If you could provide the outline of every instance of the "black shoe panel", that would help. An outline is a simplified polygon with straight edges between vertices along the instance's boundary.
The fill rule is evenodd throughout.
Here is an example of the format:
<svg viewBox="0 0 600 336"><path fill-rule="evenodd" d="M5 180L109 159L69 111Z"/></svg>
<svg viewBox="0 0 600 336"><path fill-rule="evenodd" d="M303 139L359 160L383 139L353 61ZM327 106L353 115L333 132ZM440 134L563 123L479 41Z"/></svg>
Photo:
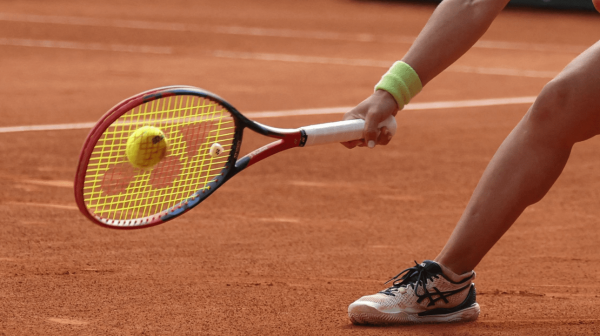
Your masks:
<svg viewBox="0 0 600 336"><path fill-rule="evenodd" d="M440 308L422 312L417 315L421 316L442 315L453 313L468 308L472 306L476 303L476 294L475 285L472 283L469 293L463 302L455 307L451 308Z"/></svg>

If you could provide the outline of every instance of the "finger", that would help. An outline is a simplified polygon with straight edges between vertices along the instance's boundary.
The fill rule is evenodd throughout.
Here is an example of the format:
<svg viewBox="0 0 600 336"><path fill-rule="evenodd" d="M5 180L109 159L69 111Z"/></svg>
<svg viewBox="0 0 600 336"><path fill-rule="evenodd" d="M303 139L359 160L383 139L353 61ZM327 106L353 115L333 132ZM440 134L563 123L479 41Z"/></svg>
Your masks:
<svg viewBox="0 0 600 336"><path fill-rule="evenodd" d="M351 141L345 142L340 143L346 147L346 148L351 149L356 147L363 143L363 141L361 140L355 140Z"/></svg>
<svg viewBox="0 0 600 336"><path fill-rule="evenodd" d="M392 137L392 135L388 128L384 126L384 127L381 128L381 132L379 136L379 138L377 144L382 145L386 145L391 141Z"/></svg>
<svg viewBox="0 0 600 336"><path fill-rule="evenodd" d="M342 119L343 120L351 120L358 119L354 112L352 111L345 113Z"/></svg>
<svg viewBox="0 0 600 336"><path fill-rule="evenodd" d="M343 120L364 119L364 116L366 113L364 101L348 112L344 114L343 119Z"/></svg>
<svg viewBox="0 0 600 336"><path fill-rule="evenodd" d="M344 120L350 120L363 119L363 116L366 114L364 110L364 106L363 102L348 112L344 114L343 119ZM342 143L347 148L351 149L358 146L364 146L364 143L362 139L358 140L355 140Z"/></svg>
<svg viewBox="0 0 600 336"><path fill-rule="evenodd" d="M368 113L365 120L365 127L363 135L364 135L364 141L367 145L367 147L371 148L375 147L377 143L379 132L378 126L381 121L378 117L380 115L373 113Z"/></svg>

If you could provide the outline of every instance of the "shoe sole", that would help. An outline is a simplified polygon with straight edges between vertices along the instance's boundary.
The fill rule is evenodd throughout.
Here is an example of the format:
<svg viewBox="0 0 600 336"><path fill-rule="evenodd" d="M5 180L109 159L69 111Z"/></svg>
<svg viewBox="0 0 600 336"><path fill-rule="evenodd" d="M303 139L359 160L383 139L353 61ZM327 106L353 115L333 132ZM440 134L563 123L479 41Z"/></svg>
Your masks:
<svg viewBox="0 0 600 336"><path fill-rule="evenodd" d="M478 318L480 311L480 307L476 302L469 307L459 311L447 314L439 315L435 315L421 316L404 312L392 313L384 313L371 306L358 304L356 305L350 305L348 313L349 317L353 324L364 325L378 325L401 324L445 323L474 321Z"/></svg>

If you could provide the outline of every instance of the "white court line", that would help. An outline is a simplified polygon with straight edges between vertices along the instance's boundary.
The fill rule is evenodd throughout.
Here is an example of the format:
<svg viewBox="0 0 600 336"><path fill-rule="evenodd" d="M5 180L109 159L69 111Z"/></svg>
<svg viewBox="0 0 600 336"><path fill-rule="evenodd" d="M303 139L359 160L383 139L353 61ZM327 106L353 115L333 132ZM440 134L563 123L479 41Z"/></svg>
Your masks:
<svg viewBox="0 0 600 336"><path fill-rule="evenodd" d="M512 76L519 77L540 78L551 79L557 76L560 73L557 71L546 71L526 70L506 68L497 68L477 67L467 66L453 65L448 68L447 71L459 73L470 73L488 75L493 75Z"/></svg>
<svg viewBox="0 0 600 336"><path fill-rule="evenodd" d="M89 17L61 16L24 14L12 13L0 13L0 21L17 22L68 25L102 27L123 28L170 31L187 31L186 25L179 23L173 23L150 21L128 20L96 18Z"/></svg>
<svg viewBox="0 0 600 336"><path fill-rule="evenodd" d="M546 44L518 42L499 41L479 40L474 46L475 48L490 49L516 50L529 51L549 52L564 53L573 53L577 54L581 53L591 46L579 45Z"/></svg>
<svg viewBox="0 0 600 336"><path fill-rule="evenodd" d="M30 131L39 131L58 130L81 129L89 129L93 127L96 123L92 122L90 123L82 123L60 124L36 125L22 126L4 127L0 127L0 133L10 133Z"/></svg>
<svg viewBox="0 0 600 336"><path fill-rule="evenodd" d="M412 103L405 106L403 110L426 110L443 109L456 108L479 107L507 105L532 104L536 98L535 96L528 96L524 97L505 98L489 99L472 100L454 101L449 101L418 103ZM249 118L267 118L274 117L295 116L314 115L337 114L345 113L352 109L352 105L347 107L322 108L310 109L289 110L283 111L259 112L243 114ZM0 134L2 129L0 127Z"/></svg>
<svg viewBox="0 0 600 336"><path fill-rule="evenodd" d="M161 54L172 54L173 50L169 47L143 46L114 44L86 43L67 41L44 40L5 38L0 38L0 45L8 46L53 48L85 50ZM298 63L343 65L387 68L394 62L388 61L384 61L364 59L353 59L280 54L237 52L219 50L212 52L214 57L237 59L245 59L269 61L278 61ZM554 78L559 72L511 69L505 68L493 68L462 66L451 66L447 71L463 73L470 73L492 75L498 75L522 77L543 78Z"/></svg>
<svg viewBox="0 0 600 336"><path fill-rule="evenodd" d="M427 110L457 108L478 107L508 105L529 104L534 103L536 96L527 96L525 97L502 98L471 100L430 102L420 103L413 103L406 106L403 110ZM354 107L336 107L332 108L326 108L304 109L277 111L243 113L247 118L264 118L294 116L315 115L338 114L345 113ZM97 123L91 122L88 123L52 124L46 125L35 125L4 127L0 127L0 133L11 133L33 131L64 130L83 129L90 129Z"/></svg>
<svg viewBox="0 0 600 336"><path fill-rule="evenodd" d="M69 319L61 318L48 318L47 320L51 322L59 323L60 324L75 325L80 326L89 324L89 322L85 321Z"/></svg>
<svg viewBox="0 0 600 336"><path fill-rule="evenodd" d="M388 68L393 64L393 61L385 61L365 59L354 59L323 57L283 54L238 52L218 50L213 52L213 56L223 58L252 60L271 61L276 61L298 63L317 64L340 65ZM448 68L446 71L461 73L470 73L492 75L497 75L521 77L542 78L550 79L555 77L559 73L552 71L545 71L525 70L505 68L492 68L464 66L455 65Z"/></svg>
<svg viewBox="0 0 600 336"><path fill-rule="evenodd" d="M333 58L329 57L307 56L287 54L258 53L248 52L238 52L221 50L217 50L212 53L213 56L221 58L242 59L251 60L274 61L278 61L298 63L321 64L359 66L389 68L393 62L376 60L362 59Z"/></svg>
<svg viewBox="0 0 600 336"><path fill-rule="evenodd" d="M73 182L71 181L59 180L20 180L20 182L37 185L46 186L58 187L67 188L73 188Z"/></svg>
<svg viewBox="0 0 600 336"><path fill-rule="evenodd" d="M0 45L7 46L30 47L55 48L66 49L88 50L101 51L111 51L122 52L139 53L162 54L172 54L172 48L168 47L145 46L141 45L101 44L103 43L86 43L67 41L45 40L26 39L8 38L0 38Z"/></svg>
<svg viewBox="0 0 600 336"><path fill-rule="evenodd" d="M59 209L70 210L78 210L78 207L76 206L65 205L53 204L38 203L32 202L8 202L4 203L0 203L0 205L13 205L18 206L39 207L46 207Z"/></svg>
<svg viewBox="0 0 600 336"><path fill-rule="evenodd" d="M326 31L299 30L291 29L231 26L207 26L192 24L134 20L111 19L68 16L55 16L7 13L0 13L0 21L36 23L120 28L183 32L187 31L234 35L312 39L360 42L375 42L412 44L416 37L399 35L377 35L365 33L352 34ZM571 45L498 41L481 40L475 44L473 48L545 52L568 53L581 53L590 46L580 45Z"/></svg>

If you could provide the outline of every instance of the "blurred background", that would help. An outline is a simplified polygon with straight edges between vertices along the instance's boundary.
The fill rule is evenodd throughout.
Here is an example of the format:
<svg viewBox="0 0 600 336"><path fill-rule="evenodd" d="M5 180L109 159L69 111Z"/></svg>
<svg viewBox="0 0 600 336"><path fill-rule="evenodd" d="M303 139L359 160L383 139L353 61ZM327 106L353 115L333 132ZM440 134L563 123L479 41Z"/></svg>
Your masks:
<svg viewBox="0 0 600 336"><path fill-rule="evenodd" d="M510 0L509 6L523 7L542 8L562 10L595 10L594 6L592 1L588 0ZM412 0L412 2L429 2L440 3L440 0Z"/></svg>
<svg viewBox="0 0 600 336"><path fill-rule="evenodd" d="M83 142L94 123L116 103L142 91L166 85L193 85L217 93L249 117L274 127L293 127L336 120L372 93L374 85L393 62L404 55L437 6L429 1L289 0L52 0L3 0L0 4L0 266L0 335L369 335L398 334L499 335L599 334L600 330L600 253L598 249L600 212L600 141L595 138L575 146L563 175L543 201L529 208L476 269L481 317L476 323L454 325L367 328L350 325L346 313L347 306L359 297L382 290L386 280L417 261L434 258L451 233L490 158L547 82L583 51L600 39L600 14L590 11L592 1L529 1L528 5L580 8L585 10L541 10L537 7L508 6L469 53L432 81L398 117L398 134L387 147L348 150L338 145L289 150L270 158L236 176L199 207L172 222L145 230L117 231L95 226L79 213L73 197L73 180ZM241 152L248 152L266 141L247 132Z"/></svg>

